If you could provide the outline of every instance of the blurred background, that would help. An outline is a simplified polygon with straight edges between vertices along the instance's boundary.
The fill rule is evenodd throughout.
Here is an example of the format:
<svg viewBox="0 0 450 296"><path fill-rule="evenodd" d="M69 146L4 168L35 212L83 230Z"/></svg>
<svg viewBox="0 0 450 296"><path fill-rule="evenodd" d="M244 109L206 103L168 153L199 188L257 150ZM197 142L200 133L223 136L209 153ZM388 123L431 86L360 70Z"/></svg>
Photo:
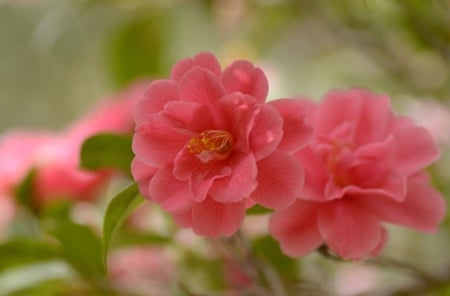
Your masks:
<svg viewBox="0 0 450 296"><path fill-rule="evenodd" d="M309 0L102 0L0 0L0 133L15 127L60 129L77 118L96 101L122 89L136 80L167 77L175 61L202 51L211 51L219 57L223 65L234 59L249 59L265 70L269 79L270 99L305 95L318 100L328 91L335 88L364 87L376 92L390 94L395 112L412 116L421 124L429 128L443 151L442 159L430 169L435 184L448 200L450 195L450 0L343 0L339 1ZM387 247L387 252L433 272L449 271L450 220L448 216L438 235L429 236L393 228L392 240ZM304 269L313 282L326 277L318 267L316 257L306 260ZM361 270L346 266L338 283L344 283L351 271L361 276ZM429 295L449 295L449 288ZM347 291L341 295L357 295Z"/></svg>

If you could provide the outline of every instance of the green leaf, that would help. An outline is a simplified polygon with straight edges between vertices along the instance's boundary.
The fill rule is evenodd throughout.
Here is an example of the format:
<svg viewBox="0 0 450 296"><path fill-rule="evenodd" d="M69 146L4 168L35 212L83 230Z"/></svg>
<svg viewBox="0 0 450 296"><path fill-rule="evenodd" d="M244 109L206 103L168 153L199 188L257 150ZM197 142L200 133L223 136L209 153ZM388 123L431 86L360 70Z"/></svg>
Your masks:
<svg viewBox="0 0 450 296"><path fill-rule="evenodd" d="M8 241L0 245L0 271L21 265L52 259L64 258L60 248L52 244L34 239L19 238Z"/></svg>
<svg viewBox="0 0 450 296"><path fill-rule="evenodd" d="M78 224L68 221L57 221L51 231L52 234L58 239L62 246L64 255L67 261L91 282L99 283L103 279L106 274L105 266L103 263L103 252L101 240L93 231L90 227Z"/></svg>
<svg viewBox="0 0 450 296"><path fill-rule="evenodd" d="M36 174L36 170L32 169L28 173L25 177L17 187L15 191L15 196L17 201L21 204L25 206L35 212L37 211L37 207L36 202L33 196L33 185Z"/></svg>
<svg viewBox="0 0 450 296"><path fill-rule="evenodd" d="M130 175L130 165L134 156L131 147L132 143L132 139L131 135L126 135L107 133L103 133L101 134L97 134L88 138L83 144L81 150L81 167L86 169L97 170L107 168L113 168L118 169Z"/></svg>
<svg viewBox="0 0 450 296"><path fill-rule="evenodd" d="M107 208L104 219L103 224L103 235L104 257L103 259L106 265L107 260L106 260L110 243L114 233L135 208L143 202L143 198L139 194L138 186L136 183L132 183L112 199Z"/></svg>
<svg viewBox="0 0 450 296"><path fill-rule="evenodd" d="M273 210L271 209L266 208L260 205L256 205L252 207L248 209L247 208L246 214L249 215L261 215L273 212Z"/></svg>
<svg viewBox="0 0 450 296"><path fill-rule="evenodd" d="M287 256L283 253L279 247L278 243L272 238L268 236L265 236L254 241L253 244L254 252L259 256L263 258L273 266L278 272L282 277L284 281L285 279L288 283L297 281L297 277L298 271L297 261Z"/></svg>

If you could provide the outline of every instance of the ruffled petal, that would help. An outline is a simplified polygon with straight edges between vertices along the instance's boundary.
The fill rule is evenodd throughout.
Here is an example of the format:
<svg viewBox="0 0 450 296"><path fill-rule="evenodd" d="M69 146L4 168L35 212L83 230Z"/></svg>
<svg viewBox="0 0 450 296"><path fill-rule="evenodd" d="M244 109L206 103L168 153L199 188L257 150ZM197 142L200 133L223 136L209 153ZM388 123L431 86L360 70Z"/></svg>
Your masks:
<svg viewBox="0 0 450 296"><path fill-rule="evenodd" d="M253 97L239 93L233 93L225 96L219 100L219 104L221 112L224 117L224 121L228 124L227 128L232 134L234 139L233 150L243 153L248 153L250 150L249 136L259 112L259 106Z"/></svg>
<svg viewBox="0 0 450 296"><path fill-rule="evenodd" d="M167 124L171 126L175 130L180 133L193 137L197 136L200 133L205 130L214 129L214 120L208 110L204 105L198 103L192 102L177 101L167 103L164 109L160 114L163 120L167 121Z"/></svg>
<svg viewBox="0 0 450 296"><path fill-rule="evenodd" d="M178 92L180 100L191 102L196 102L202 104L207 107L215 116L219 115L217 111L217 102L225 93L224 89L217 77L209 71L196 67L195 67L183 76L178 85Z"/></svg>
<svg viewBox="0 0 450 296"><path fill-rule="evenodd" d="M293 153L305 147L311 139L313 134L313 127L305 118L305 108L304 104L305 100L297 99L278 99L280 100L271 101L269 104L278 110L279 113L283 119L283 137L277 149L290 153Z"/></svg>
<svg viewBox="0 0 450 296"><path fill-rule="evenodd" d="M306 200L319 201L325 201L325 187L330 177L325 165L323 162L311 148L312 147L307 147L296 153L295 156L299 161L303 167L305 171L305 182L304 186L301 191L299 198Z"/></svg>
<svg viewBox="0 0 450 296"><path fill-rule="evenodd" d="M158 169L155 168L147 165L140 160L136 157L132 160L131 167L131 171L133 178L138 184L140 193L145 197L148 199L152 199L150 194L149 193L149 185L152 178L157 171Z"/></svg>
<svg viewBox="0 0 450 296"><path fill-rule="evenodd" d="M292 156L282 152L276 151L269 156L257 162L258 170L258 177L257 175L258 187L251 195L251 199L268 208L279 209L286 207L293 203L300 194L305 178L303 169L298 161Z"/></svg>
<svg viewBox="0 0 450 296"><path fill-rule="evenodd" d="M300 257L305 256L317 249L323 242L317 223L317 215L320 204L318 203L297 200L294 204L287 208L276 212L271 216L269 227L269 232L280 244L282 251L286 254L293 257Z"/></svg>
<svg viewBox="0 0 450 296"><path fill-rule="evenodd" d="M175 178L170 170L161 169L153 177L149 185L149 189L150 198L160 205L165 211L172 212L181 212L185 211L190 208L192 202L189 196L189 183L186 181L179 180Z"/></svg>
<svg viewBox="0 0 450 296"><path fill-rule="evenodd" d="M408 227L425 232L435 232L439 224L444 219L446 208L446 204L441 194L424 181L419 179L413 178L408 183L408 191L405 200L401 202L379 196L375 196L368 198L361 199L360 203L364 206L380 219L387 222Z"/></svg>
<svg viewBox="0 0 450 296"><path fill-rule="evenodd" d="M407 119L403 118L399 119L398 126L395 128L394 135L396 139L397 150L396 157L396 168L401 174L410 175L415 173L432 163L439 157L440 153L430 133L425 129L421 127L415 126L410 121L410 125L404 124ZM404 123L400 123L401 120Z"/></svg>
<svg viewBox="0 0 450 296"><path fill-rule="evenodd" d="M259 104L259 112L256 117L249 138L250 148L257 160L261 159L269 155L276 149L282 138L283 132L283 122L281 117L275 108L269 105L265 105Z"/></svg>
<svg viewBox="0 0 450 296"><path fill-rule="evenodd" d="M235 233L239 228L244 220L246 208L246 202L244 201L232 203L219 203L210 198L206 198L203 202L194 205L192 211L192 228L195 233L202 236L215 237L223 235L228 237Z"/></svg>
<svg viewBox="0 0 450 296"><path fill-rule="evenodd" d="M225 69L222 78L222 82L224 86L227 93L239 92L250 95L256 98L259 104L264 102L268 93L268 82L266 77L264 73L261 69L256 67L251 63L247 61L240 60L234 62L229 66Z"/></svg>
<svg viewBox="0 0 450 296"><path fill-rule="evenodd" d="M207 52L197 54L194 58L188 58L181 60L172 68L171 75L171 79L177 82L190 70L196 66L198 66L207 70L208 70L218 77L221 75L221 70L220 65L215 56L208 52Z"/></svg>
<svg viewBox="0 0 450 296"><path fill-rule="evenodd" d="M176 156L183 148L190 137L187 135L181 134L176 131L157 115L154 115L149 122L136 128L136 132L133 138L132 149L136 156L145 163L151 166L159 168L164 168L172 164Z"/></svg>
<svg viewBox="0 0 450 296"><path fill-rule="evenodd" d="M149 88L142 98L136 104L134 108L134 116L136 124L139 125L144 122L148 119L150 115L162 111L166 103L178 100L177 87L176 83L172 81L168 80L156 80L151 83Z"/></svg>
<svg viewBox="0 0 450 296"><path fill-rule="evenodd" d="M319 229L322 236L330 248L341 257L347 259L360 259L366 256L377 247L382 238L382 229L378 221L368 212L353 202L353 200L347 197L346 200L340 200L328 203L321 208L319 215Z"/></svg>
<svg viewBox="0 0 450 296"><path fill-rule="evenodd" d="M252 154L244 154L234 153L227 162L232 171L231 175L228 177L215 180L210 189L210 194L215 201L222 202L233 202L240 201L249 196L255 189L257 185L256 177L257 175L257 168L255 160Z"/></svg>

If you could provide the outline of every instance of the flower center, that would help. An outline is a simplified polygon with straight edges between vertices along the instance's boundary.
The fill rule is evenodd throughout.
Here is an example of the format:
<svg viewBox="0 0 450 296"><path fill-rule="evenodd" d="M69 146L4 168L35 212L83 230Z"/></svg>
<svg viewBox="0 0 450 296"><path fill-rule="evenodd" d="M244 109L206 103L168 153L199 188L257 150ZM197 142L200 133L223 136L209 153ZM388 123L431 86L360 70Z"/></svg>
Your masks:
<svg viewBox="0 0 450 296"><path fill-rule="evenodd" d="M203 163L207 163L211 160L219 160L226 159L230 154L232 150L233 144L233 139L230 133L226 131L222 130L207 130L200 133L199 137L192 138L188 141L187 148L189 152L196 155Z"/></svg>

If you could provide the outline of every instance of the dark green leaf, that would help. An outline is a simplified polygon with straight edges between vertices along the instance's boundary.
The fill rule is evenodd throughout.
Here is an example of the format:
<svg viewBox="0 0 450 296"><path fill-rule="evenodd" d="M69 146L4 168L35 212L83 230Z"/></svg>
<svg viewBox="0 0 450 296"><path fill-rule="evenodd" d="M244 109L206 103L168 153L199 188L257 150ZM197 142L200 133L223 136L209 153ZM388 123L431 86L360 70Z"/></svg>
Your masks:
<svg viewBox="0 0 450 296"><path fill-rule="evenodd" d="M139 194L138 186L135 182L127 187L112 199L107 208L104 219L103 224L103 234L104 256L105 263L107 255L108 250L112 237L114 233L122 223L137 206L142 203L143 199Z"/></svg>
<svg viewBox="0 0 450 296"><path fill-rule="evenodd" d="M249 215L260 215L270 213L274 211L271 209L266 208L260 205L255 205L247 210L246 214Z"/></svg>
<svg viewBox="0 0 450 296"><path fill-rule="evenodd" d="M125 135L104 133L95 135L87 139L83 144L81 150L81 166L86 169L95 170L106 168L113 168L118 169L128 174L130 171L130 164L134 156L131 149L132 141L132 137L129 135Z"/></svg>
<svg viewBox="0 0 450 296"><path fill-rule="evenodd" d="M15 196L18 202L23 205L30 209L34 212L36 212L37 208L37 206L35 200L33 196L33 183L36 175L36 171L33 169L28 172L28 173L22 181L18 186L15 191Z"/></svg>

